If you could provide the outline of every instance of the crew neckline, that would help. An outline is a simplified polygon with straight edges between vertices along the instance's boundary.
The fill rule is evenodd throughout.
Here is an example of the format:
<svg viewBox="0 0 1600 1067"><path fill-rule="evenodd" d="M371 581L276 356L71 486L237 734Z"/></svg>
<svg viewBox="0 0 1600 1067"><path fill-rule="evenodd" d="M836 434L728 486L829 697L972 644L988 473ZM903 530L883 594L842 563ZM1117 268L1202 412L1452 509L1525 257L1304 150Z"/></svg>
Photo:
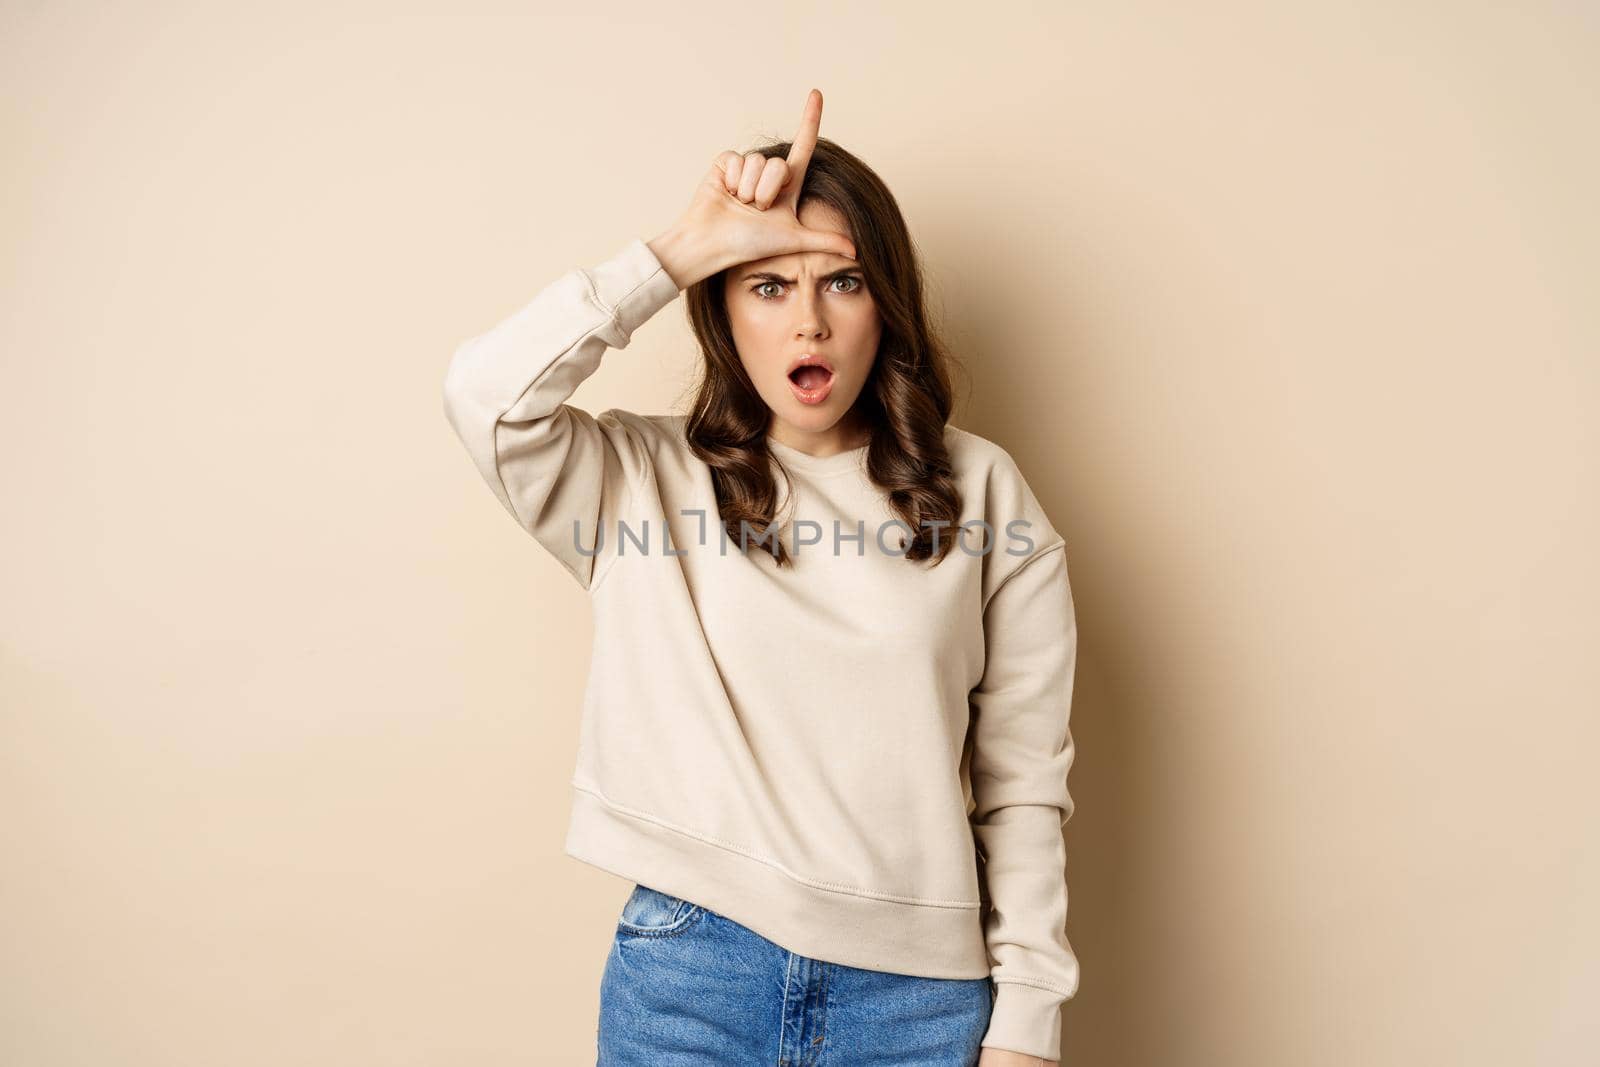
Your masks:
<svg viewBox="0 0 1600 1067"><path fill-rule="evenodd" d="M768 434L766 438L767 447L785 466L815 474L826 474L841 473L857 469L861 459L870 447L871 443L824 457L811 455L783 442Z"/></svg>

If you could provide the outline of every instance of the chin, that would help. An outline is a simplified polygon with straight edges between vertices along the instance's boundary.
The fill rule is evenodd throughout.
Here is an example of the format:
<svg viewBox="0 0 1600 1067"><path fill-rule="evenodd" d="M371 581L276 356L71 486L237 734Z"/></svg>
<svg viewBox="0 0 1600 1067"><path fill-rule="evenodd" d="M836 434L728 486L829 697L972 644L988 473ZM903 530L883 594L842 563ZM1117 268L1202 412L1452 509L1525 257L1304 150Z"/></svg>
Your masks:
<svg viewBox="0 0 1600 1067"><path fill-rule="evenodd" d="M815 432L829 429L841 420L850 410L853 400L835 392L819 403L804 403L791 394L783 397L781 403L775 410L781 412L789 423L797 428Z"/></svg>

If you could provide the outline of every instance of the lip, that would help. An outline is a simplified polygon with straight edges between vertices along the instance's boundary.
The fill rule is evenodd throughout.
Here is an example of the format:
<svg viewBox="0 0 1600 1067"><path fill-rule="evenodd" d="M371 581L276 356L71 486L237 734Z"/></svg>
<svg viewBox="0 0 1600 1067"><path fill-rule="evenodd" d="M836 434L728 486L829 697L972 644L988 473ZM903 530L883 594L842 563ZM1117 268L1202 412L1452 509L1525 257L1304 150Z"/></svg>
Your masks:
<svg viewBox="0 0 1600 1067"><path fill-rule="evenodd" d="M837 374L836 369L828 358L819 354L807 352L795 357L786 368L785 373L786 377L802 366L815 365L824 367L831 374Z"/></svg>
<svg viewBox="0 0 1600 1067"><path fill-rule="evenodd" d="M821 404L826 400L837 377L837 373L830 360L820 354L812 353L804 353L791 361L785 372L786 380L792 392L800 402L809 405ZM810 390L803 389L789 377L797 369L806 366L821 366L828 372L828 380L816 389Z"/></svg>

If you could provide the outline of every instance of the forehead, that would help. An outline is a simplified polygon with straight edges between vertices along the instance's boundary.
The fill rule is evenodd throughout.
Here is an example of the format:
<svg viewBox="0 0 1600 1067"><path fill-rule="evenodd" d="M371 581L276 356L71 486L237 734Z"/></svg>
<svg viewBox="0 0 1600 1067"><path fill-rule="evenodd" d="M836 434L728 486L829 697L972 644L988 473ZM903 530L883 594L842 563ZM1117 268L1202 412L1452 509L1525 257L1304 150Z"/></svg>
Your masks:
<svg viewBox="0 0 1600 1067"><path fill-rule="evenodd" d="M738 275L751 271L772 271L792 276L798 273L822 274L858 265L857 261L828 252L798 252L751 261L740 265ZM834 233L850 238L850 231L844 216L831 206L819 201L807 201L801 205L798 214L799 222L807 228Z"/></svg>
<svg viewBox="0 0 1600 1067"><path fill-rule="evenodd" d="M798 218L801 224L809 228L825 230L848 236L849 230L844 216L831 205L817 200L803 202L798 212Z"/></svg>

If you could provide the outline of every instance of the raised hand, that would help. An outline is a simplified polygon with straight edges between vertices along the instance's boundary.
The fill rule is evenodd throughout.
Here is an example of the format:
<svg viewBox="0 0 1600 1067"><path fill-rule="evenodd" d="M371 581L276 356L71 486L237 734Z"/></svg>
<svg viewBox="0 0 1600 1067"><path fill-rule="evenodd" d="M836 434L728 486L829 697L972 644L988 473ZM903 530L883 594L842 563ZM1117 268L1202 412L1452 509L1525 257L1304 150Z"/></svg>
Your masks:
<svg viewBox="0 0 1600 1067"><path fill-rule="evenodd" d="M808 95L798 129L786 158L767 157L758 152L742 155L727 149L716 156L682 217L662 235L648 243L664 267L681 289L732 265L798 252L819 251L855 258L855 248L846 236L804 227L799 221L797 209L804 176L817 142L823 95L813 88Z"/></svg>

